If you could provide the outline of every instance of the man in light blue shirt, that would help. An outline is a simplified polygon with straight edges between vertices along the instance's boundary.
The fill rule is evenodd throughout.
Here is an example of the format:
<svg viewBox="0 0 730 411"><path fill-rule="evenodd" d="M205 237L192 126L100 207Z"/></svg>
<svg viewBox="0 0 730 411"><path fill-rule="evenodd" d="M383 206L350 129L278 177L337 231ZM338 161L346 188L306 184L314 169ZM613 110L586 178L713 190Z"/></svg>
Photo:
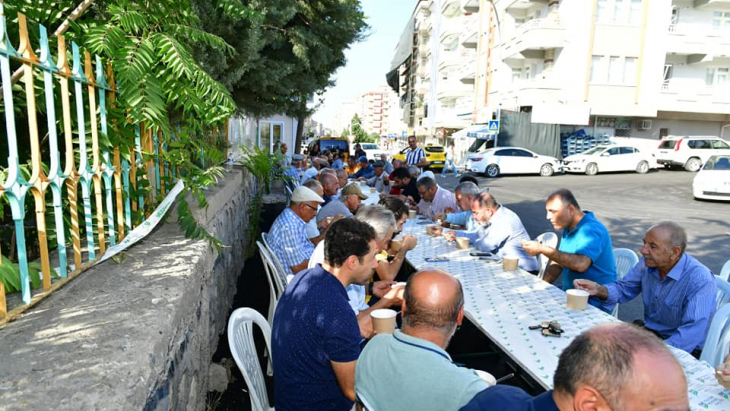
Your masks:
<svg viewBox="0 0 730 411"><path fill-rule="evenodd" d="M601 285L589 280L577 279L573 282L577 288L583 289L602 301L604 307L609 310L617 303L629 302L641 292L644 305L645 319L644 326L664 339L667 344L691 353L698 355L704 344L710 322L715 310L717 289L713 273L696 259L686 254L686 232L678 225L671 222L661 222L648 230L644 238L644 244L641 249L642 259L623 279L611 284Z"/></svg>
<svg viewBox="0 0 730 411"><path fill-rule="evenodd" d="M442 221L445 226L456 225L465 227L465 231L472 232L478 230L478 225L472 215L471 205L473 201L479 193L479 189L477 185L471 182L465 182L458 185L455 189L455 196L457 204L463 211L457 212L437 213L433 219Z"/></svg>
<svg viewBox="0 0 730 411"><path fill-rule="evenodd" d="M416 273L408 281L402 306L402 330L397 330L392 334L377 334L366 346L361 354L356 367L355 385L357 398L371 409L380 411L399 410L439 411L444 410L457 410L465 405L478 393L488 388L489 384L472 370L455 365L446 351L449 342L464 316L464 300L462 288L458 279L443 271L431 269Z"/></svg>

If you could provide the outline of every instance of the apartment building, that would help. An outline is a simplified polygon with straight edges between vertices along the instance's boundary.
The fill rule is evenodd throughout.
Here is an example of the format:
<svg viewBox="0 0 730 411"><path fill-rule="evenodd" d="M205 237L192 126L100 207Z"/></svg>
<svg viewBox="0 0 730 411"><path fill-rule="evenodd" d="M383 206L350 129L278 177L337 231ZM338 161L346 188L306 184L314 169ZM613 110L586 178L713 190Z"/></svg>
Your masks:
<svg viewBox="0 0 730 411"><path fill-rule="evenodd" d="M531 111L533 122L564 125L565 131L581 127L591 134L657 139L665 135L720 135L730 139L730 0L481 0L476 72L475 103L471 122L480 123L488 121L497 109Z"/></svg>
<svg viewBox="0 0 730 411"><path fill-rule="evenodd" d="M344 102L335 117L334 125L334 129L338 135L344 129L349 128L352 119L356 113L361 119L363 129L369 133L375 133L381 136L386 136L390 134L399 134L407 129L400 117L399 100L397 94L388 86L384 85L376 88L361 95L350 101Z"/></svg>

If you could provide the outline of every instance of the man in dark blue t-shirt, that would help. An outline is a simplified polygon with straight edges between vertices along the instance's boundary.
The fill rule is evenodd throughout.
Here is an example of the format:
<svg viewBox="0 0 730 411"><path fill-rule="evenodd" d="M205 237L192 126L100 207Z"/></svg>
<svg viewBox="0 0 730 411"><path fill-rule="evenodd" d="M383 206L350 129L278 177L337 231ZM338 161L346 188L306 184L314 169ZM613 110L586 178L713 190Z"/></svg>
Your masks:
<svg viewBox="0 0 730 411"><path fill-rule="evenodd" d="M354 389L355 365L360 353L359 344L361 340L357 318L349 304L345 287L351 284L365 285L377 263L375 255L378 248L374 229L368 224L349 218L339 220L331 225L325 237L325 263L311 269L300 272L287 287L277 304L272 331L272 355L274 371L274 388L275 406L278 411L294 410L347 411L353 407L355 396Z"/></svg>

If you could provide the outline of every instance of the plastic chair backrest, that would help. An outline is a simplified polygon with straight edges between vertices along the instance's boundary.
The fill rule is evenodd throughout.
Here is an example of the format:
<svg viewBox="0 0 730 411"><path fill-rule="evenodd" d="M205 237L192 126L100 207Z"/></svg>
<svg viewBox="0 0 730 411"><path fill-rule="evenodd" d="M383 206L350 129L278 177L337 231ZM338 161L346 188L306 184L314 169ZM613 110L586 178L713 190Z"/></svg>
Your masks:
<svg viewBox="0 0 730 411"><path fill-rule="evenodd" d="M716 308L718 309L722 306L730 302L730 283L724 279L716 275L715 278L717 287L716 304L717 302Z"/></svg>
<svg viewBox="0 0 730 411"><path fill-rule="evenodd" d="M639 261L639 258L633 250L625 248L618 248L613 250L617 274L617 280L621 280ZM612 312L613 317L618 318L618 314L619 304L616 304Z"/></svg>
<svg viewBox="0 0 730 411"><path fill-rule="evenodd" d="M536 241L549 247L557 249L559 240L559 237L553 232L545 232L537 237ZM538 275L539 280L543 278L549 264L549 258L548 258L542 254L538 254L537 258L538 260L538 265L540 268Z"/></svg>
<svg viewBox="0 0 730 411"><path fill-rule="evenodd" d="M263 373L254 342L253 335L253 324L257 325L263 333L267 352L271 354L271 329L267 321L256 311L250 308L239 308L232 313L229 319L227 331L229 346L234 359L246 382L251 402L251 409L255 411L270 411L275 409L269 405L268 394Z"/></svg>
<svg viewBox="0 0 730 411"><path fill-rule="evenodd" d="M286 271L273 250L268 241L268 233L261 233L262 239L266 247L269 252L270 259L275 272L277 274L274 278L277 288L277 295L281 295L286 287L287 283Z"/></svg>
<svg viewBox="0 0 730 411"><path fill-rule="evenodd" d="M726 281L729 281L730 273L730 260L728 260L723 266L719 275L719 277L720 277Z"/></svg>
<svg viewBox="0 0 730 411"><path fill-rule="evenodd" d="M272 272L274 268L270 262L270 255L264 244L258 241L256 243L259 250L269 284L270 292L270 301L268 315L268 320L270 325L273 325L273 317L276 304L278 301L278 295L276 286L274 282L274 277L276 274Z"/></svg>
<svg viewBox="0 0 730 411"><path fill-rule="evenodd" d="M375 411L375 410L370 404L368 400L358 392L356 392L356 402L360 404L362 411Z"/></svg>
<svg viewBox="0 0 730 411"><path fill-rule="evenodd" d="M715 367L722 363L730 348L730 304L725 304L716 311L709 328L708 334L700 358L701 361L705 361L713 367Z"/></svg>

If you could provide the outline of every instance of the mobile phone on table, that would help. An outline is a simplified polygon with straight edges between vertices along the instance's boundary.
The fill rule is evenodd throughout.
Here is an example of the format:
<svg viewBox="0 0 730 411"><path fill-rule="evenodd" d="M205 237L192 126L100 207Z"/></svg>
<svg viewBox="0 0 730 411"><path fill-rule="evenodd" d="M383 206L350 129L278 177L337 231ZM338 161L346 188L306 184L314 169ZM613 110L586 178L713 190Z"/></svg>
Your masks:
<svg viewBox="0 0 730 411"><path fill-rule="evenodd" d="M495 255L489 252L470 252L469 255L473 257L491 257Z"/></svg>
<svg viewBox="0 0 730 411"><path fill-rule="evenodd" d="M428 257L424 260L427 262L444 262L449 261L449 258L445 257Z"/></svg>

